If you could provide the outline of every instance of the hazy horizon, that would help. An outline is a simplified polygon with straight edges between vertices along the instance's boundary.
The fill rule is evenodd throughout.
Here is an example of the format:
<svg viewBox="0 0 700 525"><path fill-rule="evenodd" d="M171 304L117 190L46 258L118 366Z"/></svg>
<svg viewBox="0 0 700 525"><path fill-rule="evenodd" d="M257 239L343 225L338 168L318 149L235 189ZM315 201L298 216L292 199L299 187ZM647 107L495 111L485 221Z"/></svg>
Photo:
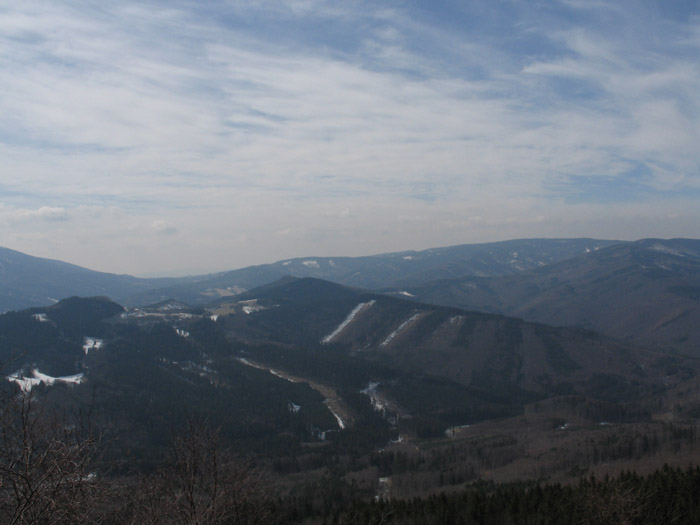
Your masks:
<svg viewBox="0 0 700 525"><path fill-rule="evenodd" d="M700 7L692 2L497 2L330 3L311 0L216 3L124 2L112 6L67 0L57 2L7 5L0 12L0 155L0 245L39 257L57 259L104 272L168 276L200 274L299 257L353 256L532 237L585 237L615 239L698 237L700 222Z"/></svg>

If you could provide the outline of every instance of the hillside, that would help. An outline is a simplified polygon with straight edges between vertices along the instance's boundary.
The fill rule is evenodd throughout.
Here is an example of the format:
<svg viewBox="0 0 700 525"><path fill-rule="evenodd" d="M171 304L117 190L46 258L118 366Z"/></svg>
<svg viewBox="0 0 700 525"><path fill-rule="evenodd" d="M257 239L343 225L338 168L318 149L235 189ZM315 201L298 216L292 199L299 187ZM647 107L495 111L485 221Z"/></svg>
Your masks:
<svg viewBox="0 0 700 525"><path fill-rule="evenodd" d="M486 392L506 403L517 403L544 396L577 393L612 399L652 392L669 380L670 358L638 347L621 344L588 331L553 327L525 322L518 319L417 303L309 278L283 280L233 299L249 310L222 318L222 327L232 339L248 343L267 342L309 348L327 348L327 353L338 347L346 350L356 357L415 376L443 378L473 391Z"/></svg>
<svg viewBox="0 0 700 525"><path fill-rule="evenodd" d="M437 281L408 289L416 300L521 317L527 320L562 326L579 326L641 345L663 347L697 356L700 348L700 241L685 239L662 240L648 239L611 246L547 266L515 275L489 278L467 278Z"/></svg>
<svg viewBox="0 0 700 525"><path fill-rule="evenodd" d="M491 243L469 244L424 250L389 253L363 257L311 257L297 258L220 273L194 282L182 283L138 294L128 299L128 304L147 304L172 297L194 304L204 304L219 296L228 296L269 283L286 276L318 278L350 286L371 289L381 288L395 284L403 286L443 278L470 276L487 276L508 275L535 268L614 244L618 242L592 239L525 239Z"/></svg>
<svg viewBox="0 0 700 525"><path fill-rule="evenodd" d="M472 244L418 251L401 252L362 257L311 257L291 259L219 273L191 277L149 279L98 272L59 261L34 257L12 250L0 247L0 312L50 304L69 296L106 296L126 305L145 305L173 298L193 304L205 304L216 298L230 296L277 280L287 275L320 278L352 286L379 288L398 282L418 283L433 279L474 275L506 275L548 264L608 245L615 242L589 239L532 239L480 244Z"/></svg>
<svg viewBox="0 0 700 525"><path fill-rule="evenodd" d="M615 242L587 239L532 239L483 244L473 244L426 250L394 253L363 257L311 257L291 259L219 273L190 277L149 279L98 272L60 261L34 257L0 246L0 312L53 304L63 298L73 296L106 296L126 305L145 305L173 298L193 304L205 304L218 297L227 297L274 281L288 275L299 277L314 277L366 288L380 288L398 281L421 282L430 279L470 275L505 275L564 259Z"/></svg>
<svg viewBox="0 0 700 525"><path fill-rule="evenodd" d="M409 498L447 489L455 490L477 480L574 479L588 470L622 469L641 458L653 467L699 454L694 416L700 409L697 399L698 361L616 342L590 332L532 324L513 318L418 303L316 279L287 278L201 308L170 300L141 308L125 308L105 298L69 298L51 306L0 314L0 360L4 365L3 391L40 399L41 410L64 414L93 413L106 433L101 461L111 477L151 471L167 457L172 436L192 419L215 423L221 443L249 459L273 479L284 505L307 513L325 501L369 500L378 494Z"/></svg>
<svg viewBox="0 0 700 525"><path fill-rule="evenodd" d="M178 279L141 279L126 275L119 275L94 271L60 261L30 256L7 248L0 247L0 312L11 310L18 310L34 306L45 306L55 303L61 299L72 296L107 296L119 301L128 296L150 288L167 286Z"/></svg>

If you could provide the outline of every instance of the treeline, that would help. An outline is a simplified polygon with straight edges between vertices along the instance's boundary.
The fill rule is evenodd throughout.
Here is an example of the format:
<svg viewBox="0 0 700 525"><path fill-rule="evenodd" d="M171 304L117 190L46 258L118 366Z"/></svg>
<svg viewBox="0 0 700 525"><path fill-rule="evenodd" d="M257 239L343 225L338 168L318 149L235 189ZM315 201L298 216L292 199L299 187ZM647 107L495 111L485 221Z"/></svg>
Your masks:
<svg viewBox="0 0 700 525"><path fill-rule="evenodd" d="M321 509L315 513L304 513L304 504L286 509L288 522L307 520L311 523L366 524L378 523L411 524L476 524L499 523L538 524L600 524L623 523L627 524L700 523L700 468L677 469L666 466L647 477L628 472L613 478L585 478L573 485L521 483L508 484L478 483L463 492L437 495L409 500L383 500L355 503L338 511L336 502L330 502L328 510Z"/></svg>

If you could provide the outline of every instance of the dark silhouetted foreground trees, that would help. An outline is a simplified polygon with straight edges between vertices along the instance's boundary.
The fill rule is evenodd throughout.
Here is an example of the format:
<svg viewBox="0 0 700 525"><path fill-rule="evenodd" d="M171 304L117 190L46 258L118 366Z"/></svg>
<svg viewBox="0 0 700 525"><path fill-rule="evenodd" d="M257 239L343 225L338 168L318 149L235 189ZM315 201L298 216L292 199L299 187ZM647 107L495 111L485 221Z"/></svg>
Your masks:
<svg viewBox="0 0 700 525"><path fill-rule="evenodd" d="M273 523L270 487L258 469L236 457L221 445L216 432L203 422L188 421L187 428L173 439L169 454L158 470L150 475L134 476L110 476L109 466L100 457L102 436L95 428L90 414L69 418L50 409L50 404L31 393L20 392L5 398L0 407L0 524L75 524L79 523L138 524L236 525Z"/></svg>
<svg viewBox="0 0 700 525"><path fill-rule="evenodd" d="M228 524L255 524L273 523L271 512L271 491L261 472L248 463L236 458L220 444L217 434L206 424L190 420L185 432L175 438L165 464L155 474L141 479L132 495L130 504L131 514L126 523L209 525Z"/></svg>
<svg viewBox="0 0 700 525"><path fill-rule="evenodd" d="M94 521L94 513L101 508L108 491L97 479L95 472L91 470L99 450L100 436L92 426L92 418L78 416L70 421L53 413L32 394L21 393L7 398L0 409L0 522L8 524L52 523L74 523Z"/></svg>

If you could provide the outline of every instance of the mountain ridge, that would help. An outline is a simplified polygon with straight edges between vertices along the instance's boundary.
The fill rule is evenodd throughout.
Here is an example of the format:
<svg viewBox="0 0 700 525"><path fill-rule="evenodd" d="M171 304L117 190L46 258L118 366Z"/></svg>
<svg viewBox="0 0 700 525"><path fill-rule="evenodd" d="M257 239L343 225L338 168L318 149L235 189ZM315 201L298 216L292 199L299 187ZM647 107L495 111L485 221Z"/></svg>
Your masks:
<svg viewBox="0 0 700 525"><path fill-rule="evenodd" d="M520 239L490 243L466 244L416 251L404 251L357 257L301 257L211 274L173 278L141 278L95 271L60 261L35 257L7 248L0 248L0 311L47 305L71 295L87 296L106 295L123 304L130 305L145 305L172 298L199 305L205 304L215 298L230 296L276 280L286 275L298 277L315 277L364 288L377 288L389 286L396 282L417 283L433 278L460 275L499 275L518 272L525 269L567 258L591 249L621 242L590 239Z"/></svg>
<svg viewBox="0 0 700 525"><path fill-rule="evenodd" d="M631 243L623 243L512 276L488 277L468 277L430 282L409 289L415 300L514 316L558 326L583 326L619 339L646 345L674 349L696 355L700 342L700 241L692 239L644 239Z"/></svg>

